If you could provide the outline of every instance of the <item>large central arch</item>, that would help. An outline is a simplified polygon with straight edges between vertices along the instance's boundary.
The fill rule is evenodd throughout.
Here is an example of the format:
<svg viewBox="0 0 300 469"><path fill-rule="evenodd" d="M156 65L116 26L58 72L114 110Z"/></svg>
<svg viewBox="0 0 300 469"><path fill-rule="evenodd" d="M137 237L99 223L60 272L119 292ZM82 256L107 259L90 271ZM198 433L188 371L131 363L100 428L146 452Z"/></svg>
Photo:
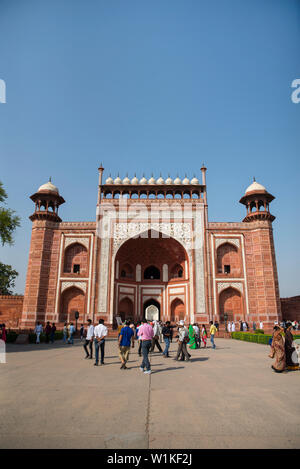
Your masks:
<svg viewBox="0 0 300 469"><path fill-rule="evenodd" d="M154 304L158 304L160 319L166 320L171 318L171 303L179 295L186 311L185 315L189 315L190 301L190 266L188 253L180 242L157 231L149 230L125 241L119 248L115 256L113 274L113 309L114 317L119 315L120 298L127 296L133 304L134 320L138 322L144 315L145 311L144 304L152 299Z"/></svg>

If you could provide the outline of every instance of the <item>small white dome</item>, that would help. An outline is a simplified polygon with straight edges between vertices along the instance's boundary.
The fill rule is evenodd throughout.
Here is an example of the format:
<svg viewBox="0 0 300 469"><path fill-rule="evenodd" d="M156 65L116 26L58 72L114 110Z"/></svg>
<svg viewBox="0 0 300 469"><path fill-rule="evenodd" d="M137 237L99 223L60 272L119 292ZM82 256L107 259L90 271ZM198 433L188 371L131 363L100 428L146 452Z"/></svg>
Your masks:
<svg viewBox="0 0 300 469"><path fill-rule="evenodd" d="M194 176L192 180L191 179L191 184L195 185L198 184L199 184L199 180Z"/></svg>
<svg viewBox="0 0 300 469"><path fill-rule="evenodd" d="M114 182L111 176L110 176L106 179L105 183L108 184L113 184Z"/></svg>
<svg viewBox="0 0 300 469"><path fill-rule="evenodd" d="M125 185L130 184L130 179L126 176L123 180L123 184L127 184Z"/></svg>
<svg viewBox="0 0 300 469"><path fill-rule="evenodd" d="M173 182L172 178L168 177L165 182L165 183L169 185L173 184Z"/></svg>
<svg viewBox="0 0 300 469"><path fill-rule="evenodd" d="M131 184L136 185L140 182L139 181L137 177L135 175L134 177L131 181Z"/></svg>
<svg viewBox="0 0 300 469"><path fill-rule="evenodd" d="M245 194L246 194L250 192L257 191L265 191L266 193L266 188L262 185L255 181L246 189Z"/></svg>
<svg viewBox="0 0 300 469"><path fill-rule="evenodd" d="M161 184L159 185L164 184L164 179L160 176L157 180L157 182L156 180L157 184Z"/></svg>
<svg viewBox="0 0 300 469"><path fill-rule="evenodd" d="M174 184L178 185L181 184L181 179L177 176L175 180L174 179Z"/></svg>
<svg viewBox="0 0 300 469"><path fill-rule="evenodd" d="M182 182L184 185L189 185L190 183L189 179L186 177L185 177Z"/></svg>
<svg viewBox="0 0 300 469"><path fill-rule="evenodd" d="M157 183L156 182L156 181L154 177L153 176L149 179L148 183L152 185Z"/></svg>
<svg viewBox="0 0 300 469"><path fill-rule="evenodd" d="M122 181L119 176L114 180L114 184L122 184Z"/></svg>
<svg viewBox="0 0 300 469"><path fill-rule="evenodd" d="M140 181L139 183L144 185L147 184L147 179L143 176Z"/></svg>
<svg viewBox="0 0 300 469"><path fill-rule="evenodd" d="M59 194L58 188L57 187L53 185L51 181L48 181L48 182L40 186L37 192L42 192L46 191L55 192L57 194Z"/></svg>

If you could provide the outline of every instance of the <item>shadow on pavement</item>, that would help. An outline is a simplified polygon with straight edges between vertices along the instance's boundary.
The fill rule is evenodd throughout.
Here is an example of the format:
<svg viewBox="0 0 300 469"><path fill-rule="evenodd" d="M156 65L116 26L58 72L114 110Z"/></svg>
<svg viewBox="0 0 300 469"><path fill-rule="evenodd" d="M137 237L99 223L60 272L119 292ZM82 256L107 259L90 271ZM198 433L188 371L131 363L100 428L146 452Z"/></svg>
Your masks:
<svg viewBox="0 0 300 469"><path fill-rule="evenodd" d="M182 366L177 366L179 367L170 367L158 370L152 371L152 374L154 374L162 372L176 370L180 369L184 369L186 367ZM152 369L152 364L151 367Z"/></svg>

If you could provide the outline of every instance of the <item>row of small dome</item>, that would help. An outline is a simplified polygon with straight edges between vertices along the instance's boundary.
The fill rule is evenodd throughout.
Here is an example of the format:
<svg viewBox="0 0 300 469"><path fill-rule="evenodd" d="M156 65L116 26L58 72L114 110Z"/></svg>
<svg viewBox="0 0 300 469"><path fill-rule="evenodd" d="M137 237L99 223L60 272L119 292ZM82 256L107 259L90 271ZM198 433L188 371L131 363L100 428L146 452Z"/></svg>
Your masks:
<svg viewBox="0 0 300 469"><path fill-rule="evenodd" d="M140 180L135 176L130 180L128 176L127 176L122 180L119 176L114 179L110 176L106 179L105 184L109 185L114 184L118 185L122 184L127 185L131 184L134 185L144 185L148 184L153 185L157 184L160 185L164 184L171 185L173 184L178 185L182 185L180 184L188 185L190 184L195 185L199 184L199 180L194 176L190 181L186 176L182 181L178 176L174 180L169 176L165 181L161 176L156 180L153 176L148 180L143 176Z"/></svg>
<svg viewBox="0 0 300 469"><path fill-rule="evenodd" d="M199 184L199 181L195 176L191 181L186 177L181 181L178 176L174 181L169 177L165 180L160 176L156 181L153 176L148 180L143 176L139 181L136 176L131 180L127 177L124 178L123 181L118 177L114 180L110 177L106 179L106 184L131 184L135 185L139 184L143 185L148 184L165 184L169 185L174 184L182 184L186 185L190 184L194 185ZM59 195L58 188L52 183L50 178L48 182L39 187L38 192L54 192ZM267 192L265 187L254 180L250 186L246 189L245 193L256 192Z"/></svg>

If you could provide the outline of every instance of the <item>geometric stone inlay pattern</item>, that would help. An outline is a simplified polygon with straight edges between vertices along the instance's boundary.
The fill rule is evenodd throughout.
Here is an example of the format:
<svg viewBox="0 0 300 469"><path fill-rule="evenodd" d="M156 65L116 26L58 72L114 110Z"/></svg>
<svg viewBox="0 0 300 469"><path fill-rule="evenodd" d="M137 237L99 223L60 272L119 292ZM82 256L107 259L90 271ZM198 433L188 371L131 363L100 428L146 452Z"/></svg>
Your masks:
<svg viewBox="0 0 300 469"><path fill-rule="evenodd" d="M74 286L84 291L85 294L86 292L86 282L80 282L74 281L72 282L62 282L61 285L61 293L68 288Z"/></svg>
<svg viewBox="0 0 300 469"><path fill-rule="evenodd" d="M218 294L223 290L230 287L234 288L241 292L243 295L243 284L240 282L221 282L217 283Z"/></svg>

